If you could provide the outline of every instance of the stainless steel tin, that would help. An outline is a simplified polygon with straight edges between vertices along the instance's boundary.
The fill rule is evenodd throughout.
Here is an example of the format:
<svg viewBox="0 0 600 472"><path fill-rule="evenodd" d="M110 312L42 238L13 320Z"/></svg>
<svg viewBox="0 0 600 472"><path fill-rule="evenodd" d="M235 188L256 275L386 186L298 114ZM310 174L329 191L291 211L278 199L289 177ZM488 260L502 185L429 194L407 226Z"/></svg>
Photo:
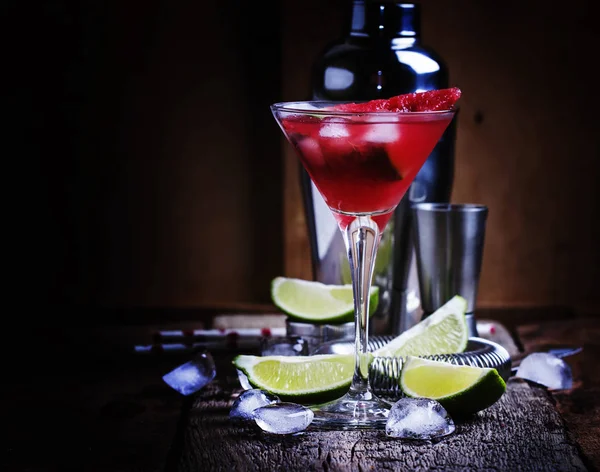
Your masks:
<svg viewBox="0 0 600 472"><path fill-rule="evenodd" d="M431 314L458 293L467 300L467 310L470 335L477 335L474 316L483 252L488 209L485 205L467 204L419 203L412 206L414 229L415 249L419 282L421 306L425 315Z"/></svg>

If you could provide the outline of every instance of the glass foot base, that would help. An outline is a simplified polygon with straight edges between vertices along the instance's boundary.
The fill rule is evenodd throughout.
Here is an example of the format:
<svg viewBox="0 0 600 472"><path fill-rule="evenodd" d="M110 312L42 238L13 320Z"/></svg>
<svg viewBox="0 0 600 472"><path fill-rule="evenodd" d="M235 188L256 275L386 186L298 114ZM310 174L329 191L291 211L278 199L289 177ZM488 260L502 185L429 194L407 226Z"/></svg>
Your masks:
<svg viewBox="0 0 600 472"><path fill-rule="evenodd" d="M333 402L313 407L314 417L311 427L315 429L328 430L377 429L384 429L391 406L391 404L375 397L369 393L358 397L350 394L347 394L343 397Z"/></svg>

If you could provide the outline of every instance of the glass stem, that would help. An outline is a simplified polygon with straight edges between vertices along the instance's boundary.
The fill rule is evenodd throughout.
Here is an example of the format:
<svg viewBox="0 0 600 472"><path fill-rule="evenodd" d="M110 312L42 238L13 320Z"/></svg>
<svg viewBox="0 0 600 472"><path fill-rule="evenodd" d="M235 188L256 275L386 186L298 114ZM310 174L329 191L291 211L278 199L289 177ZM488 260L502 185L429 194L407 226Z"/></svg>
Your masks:
<svg viewBox="0 0 600 472"><path fill-rule="evenodd" d="M355 369L352 384L349 391L350 396L361 397L366 400L371 398L368 382L368 369L369 365L368 342L369 307L371 283L380 236L378 225L368 216L358 216L347 227L345 233L345 240L347 248L353 288L355 315Z"/></svg>

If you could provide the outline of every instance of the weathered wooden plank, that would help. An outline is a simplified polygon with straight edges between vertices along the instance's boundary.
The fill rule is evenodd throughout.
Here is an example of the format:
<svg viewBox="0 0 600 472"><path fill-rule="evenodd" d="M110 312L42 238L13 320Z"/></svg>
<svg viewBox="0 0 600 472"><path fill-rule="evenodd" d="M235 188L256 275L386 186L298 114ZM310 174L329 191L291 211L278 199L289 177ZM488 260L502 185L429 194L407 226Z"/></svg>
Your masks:
<svg viewBox="0 0 600 472"><path fill-rule="evenodd" d="M583 347L583 352L565 359L572 369L574 378L574 388L570 390L556 391L552 392L557 408L580 447L591 468L600 468L600 400L600 377L598 373L598 363L600 359L600 321L596 318L588 318L564 320L555 320L529 324L518 327L518 334L525 350L525 355L529 353L567 345Z"/></svg>
<svg viewBox="0 0 600 472"><path fill-rule="evenodd" d="M180 471L239 471L284 470L289 471L422 470L465 471L576 471L587 470L581 459L577 446L567 431L546 390L519 380L510 380L507 392L498 403L469 420L459 423L455 434L439 442L412 442L389 438L381 431L316 431L311 429L297 436L283 437L267 435L250 426L245 427L232 424L227 417L233 396L238 392L234 378L213 386L199 395L186 420L181 454L175 468Z"/></svg>

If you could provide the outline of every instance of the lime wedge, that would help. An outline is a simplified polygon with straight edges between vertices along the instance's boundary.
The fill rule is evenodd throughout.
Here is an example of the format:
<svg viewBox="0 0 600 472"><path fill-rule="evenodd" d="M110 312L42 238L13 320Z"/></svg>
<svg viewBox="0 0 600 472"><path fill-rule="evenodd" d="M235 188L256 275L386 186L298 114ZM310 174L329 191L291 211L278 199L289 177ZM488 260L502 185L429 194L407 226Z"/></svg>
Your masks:
<svg viewBox="0 0 600 472"><path fill-rule="evenodd" d="M404 357L409 355L416 356L422 356L438 354L450 354L464 351L467 345L468 337L468 332L465 315L467 304L465 299L457 295L429 316L374 352L373 355L380 357Z"/></svg>
<svg viewBox="0 0 600 472"><path fill-rule="evenodd" d="M340 397L348 391L354 372L354 355L326 355L302 356L264 356L240 355L234 358L233 363L237 368L245 373L251 386L278 395L282 401L289 401L302 404L315 404L324 403Z"/></svg>
<svg viewBox="0 0 600 472"><path fill-rule="evenodd" d="M352 285L327 285L319 282L283 277L277 277L271 283L271 297L274 304L291 318L296 321L304 321L317 324L334 324L354 321L354 310ZM370 316L374 313L378 305L379 299L379 290L378 286L372 286L370 293L370 303L369 310Z"/></svg>
<svg viewBox="0 0 600 472"><path fill-rule="evenodd" d="M487 408L499 400L506 390L506 384L495 369L458 365L408 356L401 373L400 386L405 394L410 397L421 397L433 399L441 403L451 416L466 416Z"/></svg>

